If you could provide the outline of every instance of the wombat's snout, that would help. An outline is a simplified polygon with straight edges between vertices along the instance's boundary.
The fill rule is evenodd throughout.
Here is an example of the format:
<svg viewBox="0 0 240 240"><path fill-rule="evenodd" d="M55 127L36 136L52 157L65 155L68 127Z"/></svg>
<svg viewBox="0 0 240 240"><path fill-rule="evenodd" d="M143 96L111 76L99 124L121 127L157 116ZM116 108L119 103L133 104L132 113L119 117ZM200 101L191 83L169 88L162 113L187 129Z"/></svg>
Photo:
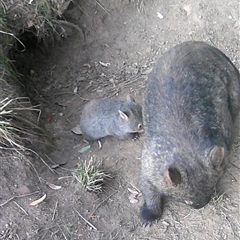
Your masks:
<svg viewBox="0 0 240 240"><path fill-rule="evenodd" d="M199 201L195 203L190 204L193 208L198 209L199 209L203 207L211 200L211 196L207 196L209 197L206 197L200 201Z"/></svg>

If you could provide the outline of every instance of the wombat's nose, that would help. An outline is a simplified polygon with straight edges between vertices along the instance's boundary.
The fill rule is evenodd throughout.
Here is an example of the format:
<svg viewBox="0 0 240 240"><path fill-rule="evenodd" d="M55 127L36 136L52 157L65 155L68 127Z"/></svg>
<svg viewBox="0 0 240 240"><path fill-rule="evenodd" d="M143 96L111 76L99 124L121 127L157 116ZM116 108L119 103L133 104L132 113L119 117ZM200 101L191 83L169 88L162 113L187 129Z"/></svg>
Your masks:
<svg viewBox="0 0 240 240"><path fill-rule="evenodd" d="M203 203L199 204L199 203L191 206L194 207L192 208L199 209L205 206L207 203L201 204Z"/></svg>
<svg viewBox="0 0 240 240"><path fill-rule="evenodd" d="M193 203L191 206L196 209L199 209L203 207L211 200L211 195L210 197L206 197L200 201L196 202L198 203Z"/></svg>

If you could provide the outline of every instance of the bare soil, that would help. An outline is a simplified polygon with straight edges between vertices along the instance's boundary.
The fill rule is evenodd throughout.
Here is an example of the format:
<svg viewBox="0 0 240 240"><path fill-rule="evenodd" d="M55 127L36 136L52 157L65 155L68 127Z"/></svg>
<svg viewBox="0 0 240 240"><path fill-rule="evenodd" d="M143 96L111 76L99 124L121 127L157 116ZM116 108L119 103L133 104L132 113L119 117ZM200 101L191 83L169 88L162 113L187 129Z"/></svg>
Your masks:
<svg viewBox="0 0 240 240"><path fill-rule="evenodd" d="M161 219L150 227L142 228L137 214L144 199L140 196L137 203L130 203L128 187L140 189L139 176L141 152L144 134L135 142L129 140L123 141L110 137L102 139L102 149L98 150L98 142L90 143L90 149L82 154L78 151L86 144L81 136L72 133L71 129L78 124L81 109L88 100L100 97L124 99L129 92L140 103L147 74L159 56L178 43L189 40L198 40L208 42L223 51L239 69L239 0L225 1L212 0L168 1L149 0L145 1L116 0L112 1L103 0L99 1L74 1L64 15L66 20L80 27L82 31L78 31L70 25L63 25L67 30L62 40L56 43L50 51L43 48L28 48L25 53L18 56L19 68L30 76L36 90L33 94L36 101L41 103L42 118L47 129L51 132L56 148L52 151L43 150L39 153L44 158L45 164L33 154L29 154L28 160L16 154L5 157L5 153L1 153L0 180L0 239L111 239L172 239L206 239L210 240L223 239L240 239L240 163L239 130L236 131L237 138L231 156L229 166L219 185L218 190L210 203L202 209L196 210L176 202L167 202ZM105 187L103 192L99 194L89 192L73 178L72 172L80 161L91 158L92 155L103 162L104 167L115 176ZM43 202L35 206L30 206L31 202L43 196L48 195ZM47 183L63 186L58 191L49 188ZM54 164L64 164L52 171L48 168ZM90 226L85 220L89 221L94 227Z"/></svg>

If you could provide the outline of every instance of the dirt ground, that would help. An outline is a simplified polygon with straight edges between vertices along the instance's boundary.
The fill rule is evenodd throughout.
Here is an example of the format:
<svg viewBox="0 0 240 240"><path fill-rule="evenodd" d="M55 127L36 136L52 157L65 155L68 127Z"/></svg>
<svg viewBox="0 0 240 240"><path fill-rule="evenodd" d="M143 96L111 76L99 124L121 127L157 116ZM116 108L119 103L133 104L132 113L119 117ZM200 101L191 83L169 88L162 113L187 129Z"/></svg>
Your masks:
<svg viewBox="0 0 240 240"><path fill-rule="evenodd" d="M141 152L144 135L134 142L130 140L122 141L110 137L102 140L102 147L99 151L97 142L91 143L90 149L82 154L78 151L86 144L81 136L72 134L71 129L77 125L81 109L88 100L101 97L124 99L129 92L140 104L143 89L147 75L158 57L174 45L187 40L198 40L206 42L217 47L225 53L239 69L240 65L239 54L240 50L239 39L239 0L227 1L185 0L179 1L173 0L167 1L145 0L133 1L127 0L117 1L96 1L75 1L65 14L66 20L79 26L83 31L79 32L65 24L66 32L60 42L56 42L52 50L47 50L43 47L37 49L30 48L18 57L19 68L28 73L36 89L35 100L41 103L42 117L47 129L51 132L56 147L54 151L45 150L40 153L46 164L29 153L29 161L17 155L5 158L3 152L0 170L1 179L0 192L0 239L64 239L102 239L106 240L121 239L146 239L150 240L161 239L173 240L202 239L212 240L225 239L240 239L240 157L239 136L236 140L231 156L229 166L219 185L219 190L208 205L201 209L197 210L176 202L167 202L161 219L150 227L141 227L138 215L143 200L140 196L137 203L130 203L128 187L140 189L139 177ZM91 156L103 161L104 167L115 175L101 194L87 192L72 176L72 172L80 161L91 158ZM30 206L31 202L43 196L45 193L47 197L41 204ZM66 163L52 172L48 167L59 163ZM48 182L62 187L58 191L48 187ZM90 226L82 217L91 223L94 227Z"/></svg>

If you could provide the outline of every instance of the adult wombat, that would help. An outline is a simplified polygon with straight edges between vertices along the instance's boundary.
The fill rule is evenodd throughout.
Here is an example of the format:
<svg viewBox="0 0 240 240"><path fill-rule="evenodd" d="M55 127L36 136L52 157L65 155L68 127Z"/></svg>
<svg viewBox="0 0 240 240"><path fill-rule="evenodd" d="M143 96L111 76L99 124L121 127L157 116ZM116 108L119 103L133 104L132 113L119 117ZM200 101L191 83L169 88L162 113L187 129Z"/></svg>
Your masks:
<svg viewBox="0 0 240 240"><path fill-rule="evenodd" d="M85 105L80 117L80 126L83 136L88 140L96 140L104 137L110 135L117 137L122 140L130 137L134 138L138 132L143 132L142 115L142 109L140 105L136 103L134 99L129 95L127 97L127 101L123 101L107 99L95 99L91 101Z"/></svg>
<svg viewBox="0 0 240 240"><path fill-rule="evenodd" d="M145 202L141 208L140 215L142 223L146 225L161 217L164 197L169 197L190 205L195 208L201 208L209 202L215 186L225 168L233 134L233 124L240 109L240 80L238 71L227 57L219 50L203 42L185 42L174 47L164 54L156 63L146 82L143 101L143 119L146 137L142 154L142 164L141 177L142 189Z"/></svg>

